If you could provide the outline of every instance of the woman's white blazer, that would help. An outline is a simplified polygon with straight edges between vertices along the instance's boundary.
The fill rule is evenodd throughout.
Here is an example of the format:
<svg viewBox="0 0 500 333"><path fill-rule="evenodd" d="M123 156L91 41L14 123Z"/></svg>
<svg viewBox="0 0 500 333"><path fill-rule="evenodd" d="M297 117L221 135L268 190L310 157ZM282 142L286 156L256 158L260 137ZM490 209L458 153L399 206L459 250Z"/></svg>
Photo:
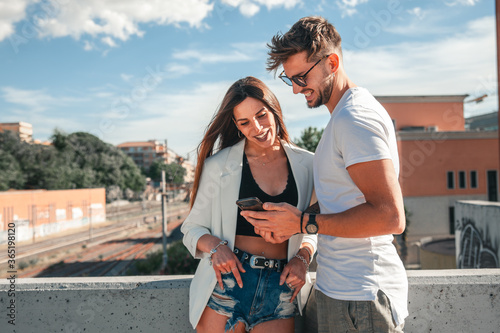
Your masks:
<svg viewBox="0 0 500 333"><path fill-rule="evenodd" d="M197 244L200 237L208 233L228 242L229 248L234 249L237 215L237 207L235 203L238 198L241 180L243 155L245 140L243 140L233 146L226 148L206 159L203 169L195 202L181 229L184 235L183 240L184 244L194 257L201 259L190 286L189 305L189 316L192 327L196 327L217 282L214 270L210 264L208 254L197 251ZM303 211L309 206L313 188L313 154L303 149L281 142L290 163L293 175L297 184L298 198L298 208ZM317 236L298 234L289 239L287 256L289 261L297 253L302 242L309 242L316 251ZM306 282L297 298L300 312L304 306L312 286L309 276L307 276Z"/></svg>

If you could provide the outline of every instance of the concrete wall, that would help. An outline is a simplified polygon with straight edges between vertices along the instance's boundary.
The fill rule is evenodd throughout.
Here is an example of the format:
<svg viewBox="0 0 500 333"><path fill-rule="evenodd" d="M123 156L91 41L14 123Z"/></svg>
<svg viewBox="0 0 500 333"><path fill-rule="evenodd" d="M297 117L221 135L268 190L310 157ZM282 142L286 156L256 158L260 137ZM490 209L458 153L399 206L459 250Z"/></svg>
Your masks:
<svg viewBox="0 0 500 333"><path fill-rule="evenodd" d="M500 203L484 201L460 201L455 203L455 222L456 234L457 268L500 268Z"/></svg>
<svg viewBox="0 0 500 333"><path fill-rule="evenodd" d="M180 332L193 332L188 320L188 293L191 276L149 276L147 277L22 279L10 281L6 279L0 280L0 308L2 312L0 326L2 332L30 333L35 332L84 332L88 333L137 332ZM500 269L485 269L481 270L454 270L408 271L409 287L409 316L406 321L405 332L409 333L436 332L497 332L500 325ZM15 326L8 323L15 316Z"/></svg>
<svg viewBox="0 0 500 333"><path fill-rule="evenodd" d="M410 222L408 229L408 235L413 238L419 238L431 236L441 236L450 234L449 207L453 207L457 200L483 200L487 198L486 195L465 195L461 196L451 195L449 196L408 197L404 197L404 202L405 206L411 214L409 218Z"/></svg>

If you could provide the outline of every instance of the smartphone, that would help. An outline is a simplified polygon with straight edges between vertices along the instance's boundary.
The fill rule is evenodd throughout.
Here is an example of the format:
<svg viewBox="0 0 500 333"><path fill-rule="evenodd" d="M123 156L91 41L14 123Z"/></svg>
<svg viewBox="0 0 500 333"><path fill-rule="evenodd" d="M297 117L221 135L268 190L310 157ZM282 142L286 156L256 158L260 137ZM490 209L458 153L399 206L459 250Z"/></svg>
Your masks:
<svg viewBox="0 0 500 333"><path fill-rule="evenodd" d="M243 210L265 211L264 210L262 206L264 204L256 197L250 197L248 198L240 199L236 201L236 204L241 208L239 209Z"/></svg>

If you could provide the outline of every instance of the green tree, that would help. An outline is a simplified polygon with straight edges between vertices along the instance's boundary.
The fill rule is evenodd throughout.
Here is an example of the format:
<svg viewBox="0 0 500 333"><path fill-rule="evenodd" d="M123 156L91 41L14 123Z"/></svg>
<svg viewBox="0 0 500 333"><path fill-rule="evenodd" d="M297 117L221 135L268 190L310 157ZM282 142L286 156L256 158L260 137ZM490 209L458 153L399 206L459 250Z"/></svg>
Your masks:
<svg viewBox="0 0 500 333"><path fill-rule="evenodd" d="M179 164L175 163L166 164L161 160L155 160L150 167L149 171L147 174L152 180L157 181L161 181L162 177L161 176L162 169L165 171L166 181L171 183L180 184L184 182L184 176L186 173L186 169Z"/></svg>
<svg viewBox="0 0 500 333"><path fill-rule="evenodd" d="M135 164L132 159L116 147L104 142L92 134L81 132L75 132L64 138L56 135L52 138L59 142L61 151L73 157L73 161L80 171L78 175L85 177L80 180L80 185L84 185L92 184L93 187L100 186L107 187L113 185L117 185L123 190L128 188L134 191L139 191L144 189L145 185L145 177L141 174L140 170Z"/></svg>
<svg viewBox="0 0 500 333"><path fill-rule="evenodd" d="M18 136L10 132L0 133L0 190L5 190L10 188L23 189L43 188L48 190L119 186L121 190L142 191L145 186L145 179L140 170L130 158L119 149L88 133L80 132L69 134L56 130L52 137L53 144L48 146L27 143L20 140Z"/></svg>
<svg viewBox="0 0 500 333"><path fill-rule="evenodd" d="M298 146L303 148L311 152L315 152L317 146L319 142L324 131L324 129L319 130L315 127L309 127L302 131L301 136L299 139L295 139L295 142Z"/></svg>
<svg viewBox="0 0 500 333"><path fill-rule="evenodd" d="M10 189L20 189L23 187L25 180L23 173L19 164L15 158L9 153L0 148L0 191L4 191Z"/></svg>

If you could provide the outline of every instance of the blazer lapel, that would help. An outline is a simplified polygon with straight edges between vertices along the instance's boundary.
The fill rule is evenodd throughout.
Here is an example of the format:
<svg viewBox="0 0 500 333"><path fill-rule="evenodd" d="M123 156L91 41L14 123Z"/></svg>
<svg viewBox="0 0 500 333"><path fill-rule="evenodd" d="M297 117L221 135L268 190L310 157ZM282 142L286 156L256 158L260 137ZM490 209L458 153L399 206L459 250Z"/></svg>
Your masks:
<svg viewBox="0 0 500 333"><path fill-rule="evenodd" d="M243 151L245 144L245 140L243 140L231 147L227 157L221 177L221 203L223 236L229 241L231 246L234 247L234 242L236 231L237 208L236 201L239 195L240 183L241 184Z"/></svg>
<svg viewBox="0 0 500 333"><path fill-rule="evenodd" d="M302 163L302 155L298 154L292 152L293 148L288 144L282 141L282 145L284 148L288 158L296 182L298 194L298 205L297 207L301 210L306 209L310 202L306 202L306 198L307 199L305 194L309 192L307 191L308 179L308 171L306 167Z"/></svg>

